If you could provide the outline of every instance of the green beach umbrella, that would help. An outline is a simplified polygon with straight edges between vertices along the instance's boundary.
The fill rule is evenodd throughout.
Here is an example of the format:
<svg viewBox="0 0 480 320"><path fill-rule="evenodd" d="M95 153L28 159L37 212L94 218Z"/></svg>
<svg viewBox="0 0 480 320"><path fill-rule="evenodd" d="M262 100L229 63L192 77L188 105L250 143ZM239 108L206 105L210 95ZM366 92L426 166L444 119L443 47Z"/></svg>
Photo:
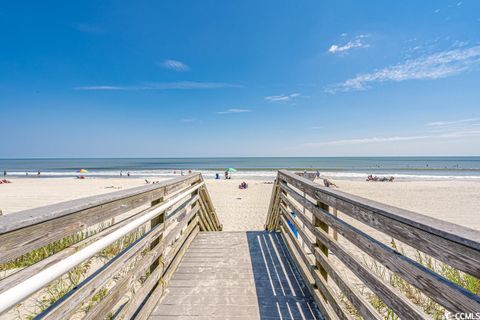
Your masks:
<svg viewBox="0 0 480 320"><path fill-rule="evenodd" d="M230 173L232 172L236 172L237 170L233 168L229 168L225 170Z"/></svg>

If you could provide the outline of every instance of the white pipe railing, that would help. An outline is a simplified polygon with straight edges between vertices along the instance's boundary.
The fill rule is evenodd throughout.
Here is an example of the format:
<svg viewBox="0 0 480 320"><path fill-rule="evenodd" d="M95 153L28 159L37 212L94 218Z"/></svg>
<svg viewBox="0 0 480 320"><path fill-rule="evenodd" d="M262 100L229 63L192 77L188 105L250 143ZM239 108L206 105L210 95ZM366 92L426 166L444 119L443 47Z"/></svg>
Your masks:
<svg viewBox="0 0 480 320"><path fill-rule="evenodd" d="M93 256L100 251L155 217L196 190L203 186L204 182L202 182L164 203L143 216L129 223L68 257L49 267L0 294L0 315L39 290L54 280L66 273L71 269Z"/></svg>

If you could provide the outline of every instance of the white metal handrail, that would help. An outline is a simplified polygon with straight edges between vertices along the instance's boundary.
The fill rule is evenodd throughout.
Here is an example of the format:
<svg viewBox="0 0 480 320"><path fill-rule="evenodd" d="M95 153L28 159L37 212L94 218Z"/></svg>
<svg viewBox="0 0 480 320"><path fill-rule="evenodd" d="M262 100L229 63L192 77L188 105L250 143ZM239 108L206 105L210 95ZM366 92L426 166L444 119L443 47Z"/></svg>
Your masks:
<svg viewBox="0 0 480 320"><path fill-rule="evenodd" d="M97 253L137 228L160 214L170 207L201 187L205 184L203 181L159 206L153 210L146 214L120 228L101 239L89 245L68 257L49 267L0 294L0 314L8 310L31 295L84 261L92 257Z"/></svg>

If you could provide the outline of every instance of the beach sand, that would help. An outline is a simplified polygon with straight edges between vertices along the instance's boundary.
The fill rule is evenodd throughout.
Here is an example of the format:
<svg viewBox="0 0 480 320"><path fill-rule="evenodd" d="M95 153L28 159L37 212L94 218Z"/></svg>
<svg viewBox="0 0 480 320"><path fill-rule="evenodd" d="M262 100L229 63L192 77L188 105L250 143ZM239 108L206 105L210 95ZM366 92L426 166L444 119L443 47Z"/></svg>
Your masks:
<svg viewBox="0 0 480 320"><path fill-rule="evenodd" d="M342 180L337 180L340 190L352 193L367 198L455 223L479 230L480 226L480 182L470 181L398 181L390 183ZM11 178L12 184L0 184L0 209L5 214L63 201L144 185L144 178L123 178L80 179L66 178ZM242 179L230 180L206 180L206 185L225 231L263 230L272 188L272 180L245 180L249 185L249 189L241 190L237 188Z"/></svg>

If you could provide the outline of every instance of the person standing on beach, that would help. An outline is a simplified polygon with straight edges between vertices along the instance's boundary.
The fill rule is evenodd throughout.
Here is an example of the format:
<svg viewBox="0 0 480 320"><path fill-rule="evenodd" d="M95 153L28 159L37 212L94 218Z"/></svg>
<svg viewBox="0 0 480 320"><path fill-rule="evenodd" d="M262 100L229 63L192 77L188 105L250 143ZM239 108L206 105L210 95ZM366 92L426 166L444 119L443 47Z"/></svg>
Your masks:
<svg viewBox="0 0 480 320"><path fill-rule="evenodd" d="M7 174L6 170L4 170L3 175L6 176L7 176Z"/></svg>

